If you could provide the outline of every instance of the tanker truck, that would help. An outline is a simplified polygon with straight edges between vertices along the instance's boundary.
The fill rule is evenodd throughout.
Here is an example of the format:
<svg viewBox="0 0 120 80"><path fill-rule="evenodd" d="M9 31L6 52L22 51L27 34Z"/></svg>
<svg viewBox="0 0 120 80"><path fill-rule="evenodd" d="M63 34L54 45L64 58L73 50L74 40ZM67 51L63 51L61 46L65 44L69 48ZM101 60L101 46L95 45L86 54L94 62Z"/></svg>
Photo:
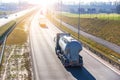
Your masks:
<svg viewBox="0 0 120 80"><path fill-rule="evenodd" d="M83 65L82 55L81 57L79 54L82 49L82 46L80 42L73 38L71 36L69 33L57 33L57 35L55 39L56 44L55 51L58 57L61 61L64 66L66 67L70 67L74 66L79 67L77 66L82 67Z"/></svg>

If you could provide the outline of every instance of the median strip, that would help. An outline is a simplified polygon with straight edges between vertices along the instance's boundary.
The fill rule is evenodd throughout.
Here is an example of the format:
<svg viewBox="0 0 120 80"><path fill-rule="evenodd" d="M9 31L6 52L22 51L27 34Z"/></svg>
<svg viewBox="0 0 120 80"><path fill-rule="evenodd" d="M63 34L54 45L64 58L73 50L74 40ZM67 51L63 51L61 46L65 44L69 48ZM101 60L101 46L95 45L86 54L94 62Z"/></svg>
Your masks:
<svg viewBox="0 0 120 80"><path fill-rule="evenodd" d="M30 57L31 59L29 52L29 48L28 44L29 45L27 41L28 39L28 33L29 25L31 20L31 16L36 12L34 11L29 12L31 13L25 14L25 15L21 17L16 19L16 23L17 22L14 28L13 30L12 28L12 30L7 38L6 44L3 56L2 62L0 68L0 73L1 71L0 75L1 79L19 79L17 78L22 79L31 80L32 78L31 64ZM9 57L8 59L9 55L13 55L10 58ZM7 65L9 66L6 66L6 62L8 62Z"/></svg>
<svg viewBox="0 0 120 80"><path fill-rule="evenodd" d="M2 39L3 41L3 39L11 29L16 23L16 21L12 20L14 21L9 21L11 22L7 23L4 25L0 27L0 43Z"/></svg>

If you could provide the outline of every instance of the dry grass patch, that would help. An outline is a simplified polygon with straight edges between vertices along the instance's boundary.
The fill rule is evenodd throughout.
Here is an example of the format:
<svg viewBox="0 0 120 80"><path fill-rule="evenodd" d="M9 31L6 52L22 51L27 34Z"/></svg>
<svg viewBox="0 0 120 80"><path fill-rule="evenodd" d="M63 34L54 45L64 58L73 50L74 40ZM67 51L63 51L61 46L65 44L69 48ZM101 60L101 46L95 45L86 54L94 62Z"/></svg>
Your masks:
<svg viewBox="0 0 120 80"><path fill-rule="evenodd" d="M19 22L16 26L15 28L9 36L8 35L7 42L5 42L9 45L13 45L22 44L26 43L28 38L28 29L27 31L25 27L28 26L29 26L29 22L26 21L29 21L30 16L33 16L31 15L35 12L34 11L22 17L17 19L17 22Z"/></svg>

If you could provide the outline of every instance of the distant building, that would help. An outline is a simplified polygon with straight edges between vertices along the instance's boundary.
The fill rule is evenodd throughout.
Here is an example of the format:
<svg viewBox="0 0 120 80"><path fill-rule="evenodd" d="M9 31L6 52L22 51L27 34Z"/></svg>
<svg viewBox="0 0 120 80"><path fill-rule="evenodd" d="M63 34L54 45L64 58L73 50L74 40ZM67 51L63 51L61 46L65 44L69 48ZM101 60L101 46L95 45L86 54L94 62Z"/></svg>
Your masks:
<svg viewBox="0 0 120 80"><path fill-rule="evenodd" d="M60 2L58 6L57 4L57 10L61 10L62 8L62 11L74 13L79 13L80 12L82 14L90 14L103 13L116 13L116 4L111 2L107 3L108 2L92 2L89 4L80 4L80 8L79 9L79 4L71 4L73 5L67 4L62 4L61 6Z"/></svg>
<svg viewBox="0 0 120 80"><path fill-rule="evenodd" d="M95 8L88 8L87 11L87 13L94 14L92 13L97 13Z"/></svg>

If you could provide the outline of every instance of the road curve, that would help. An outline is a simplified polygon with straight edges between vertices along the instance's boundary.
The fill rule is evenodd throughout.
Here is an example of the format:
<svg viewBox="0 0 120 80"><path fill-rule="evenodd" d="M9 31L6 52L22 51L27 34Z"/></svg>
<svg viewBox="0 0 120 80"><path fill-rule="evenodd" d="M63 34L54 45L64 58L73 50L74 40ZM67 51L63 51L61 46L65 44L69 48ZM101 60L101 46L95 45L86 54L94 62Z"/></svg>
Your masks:
<svg viewBox="0 0 120 80"><path fill-rule="evenodd" d="M107 67L90 55L89 55L90 53L85 50L82 50L80 54L83 56L84 63L84 67L82 68L64 68L60 61L56 55L54 49L55 47L54 38L56 35L56 33L58 33L62 32L47 20L46 25L48 26L44 28L43 28L39 26L39 13L37 13L35 17L32 20L30 27L30 37L31 51L33 62L33 66L35 78L35 80L120 80L120 75L117 74Z"/></svg>

